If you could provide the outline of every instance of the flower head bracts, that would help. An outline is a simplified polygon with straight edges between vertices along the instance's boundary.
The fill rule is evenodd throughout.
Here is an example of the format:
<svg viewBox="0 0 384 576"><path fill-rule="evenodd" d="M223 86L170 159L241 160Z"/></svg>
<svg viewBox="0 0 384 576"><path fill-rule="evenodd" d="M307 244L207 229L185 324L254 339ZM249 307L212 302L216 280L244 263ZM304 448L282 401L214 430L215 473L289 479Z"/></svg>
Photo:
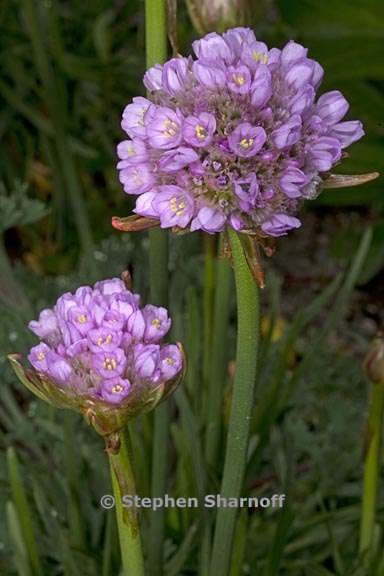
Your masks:
<svg viewBox="0 0 384 576"><path fill-rule="evenodd" d="M182 375L185 362L181 346L163 344L162 340L170 329L171 321L165 308L148 305L140 307L139 296L128 290L122 280L112 279L96 283L94 287L80 287L74 294L66 293L59 298L52 310L43 310L37 321L30 322L29 327L42 341L31 349L28 359L34 370L23 369L15 356L10 357L11 363L22 382L37 395L59 406L79 409L101 434L109 434L121 428L127 419L153 407L177 385Z"/></svg>
<svg viewBox="0 0 384 576"><path fill-rule="evenodd" d="M305 47L291 41L281 51L257 41L251 29L235 28L221 35L211 33L192 44L197 59L178 57L170 60L162 66L156 65L145 73L144 83L149 92L148 98L134 98L124 111L122 125L129 138L118 145L120 179L127 193L137 195L135 213L147 219L149 226L157 220L162 228L172 227L177 230L203 230L209 233L221 232L227 224L236 230L266 237L283 235L301 225L295 215L302 200L316 197L331 168L341 160L344 149L364 134L360 121L342 122L349 106L342 94L336 90L323 94L316 102L316 93L323 76L323 70L317 62L308 58Z"/></svg>

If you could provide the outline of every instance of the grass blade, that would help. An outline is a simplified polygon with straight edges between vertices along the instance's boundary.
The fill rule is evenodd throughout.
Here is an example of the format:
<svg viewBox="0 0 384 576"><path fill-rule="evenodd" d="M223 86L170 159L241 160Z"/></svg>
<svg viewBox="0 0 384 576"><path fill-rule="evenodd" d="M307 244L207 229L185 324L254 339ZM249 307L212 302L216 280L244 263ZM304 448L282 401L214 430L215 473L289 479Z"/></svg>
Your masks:
<svg viewBox="0 0 384 576"><path fill-rule="evenodd" d="M20 527L21 533L23 537L30 562L33 574L39 576L43 573L38 552L37 544L33 530L31 511L28 502L27 496L25 492L19 469L19 465L16 453L14 449L10 447L7 452L8 471L15 511Z"/></svg>

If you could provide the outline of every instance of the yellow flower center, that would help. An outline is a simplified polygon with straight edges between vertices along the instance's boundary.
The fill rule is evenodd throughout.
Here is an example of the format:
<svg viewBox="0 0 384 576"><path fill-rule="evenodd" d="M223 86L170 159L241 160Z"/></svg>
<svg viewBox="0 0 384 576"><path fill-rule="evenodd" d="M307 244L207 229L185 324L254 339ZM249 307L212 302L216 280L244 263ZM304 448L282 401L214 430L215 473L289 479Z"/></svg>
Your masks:
<svg viewBox="0 0 384 576"><path fill-rule="evenodd" d="M169 365L175 365L175 363L176 363L174 359L170 357L167 357L165 360L165 362Z"/></svg>
<svg viewBox="0 0 384 576"><path fill-rule="evenodd" d="M80 314L82 315L79 315L77 319L79 324L85 324L87 321L87 316L84 314Z"/></svg>
<svg viewBox="0 0 384 576"><path fill-rule="evenodd" d="M105 343L107 344L111 343L112 339L112 335L110 334L109 334L103 339L100 335L99 338L97 340L97 344L98 346L102 346L104 342Z"/></svg>
<svg viewBox="0 0 384 576"><path fill-rule="evenodd" d="M239 86L243 86L245 82L245 80L244 76L235 74L234 76L233 74L233 79L235 83Z"/></svg>
<svg viewBox="0 0 384 576"><path fill-rule="evenodd" d="M178 216L182 215L184 212L186 207L186 203L184 201L180 200L178 201L176 197L172 197L170 201L170 207L171 211L175 213L177 217Z"/></svg>
<svg viewBox="0 0 384 576"><path fill-rule="evenodd" d="M257 62L263 62L261 63L267 64L268 62L268 57L267 55L260 52L254 51L252 54L252 58Z"/></svg>
<svg viewBox="0 0 384 576"><path fill-rule="evenodd" d="M113 386L111 390L112 390L112 394L113 392L114 394L122 392L124 389L122 385L118 384L117 384Z"/></svg>
<svg viewBox="0 0 384 576"><path fill-rule="evenodd" d="M39 352L37 355L37 359L40 361L44 360L45 358L45 354L43 352Z"/></svg>
<svg viewBox="0 0 384 576"><path fill-rule="evenodd" d="M203 126L199 125L198 124L195 128L195 133L197 137L198 138L202 140L206 137L207 133L205 128Z"/></svg>
<svg viewBox="0 0 384 576"><path fill-rule="evenodd" d="M161 321L157 318L154 318L151 322L151 323L155 328L160 329L161 325Z"/></svg>
<svg viewBox="0 0 384 576"><path fill-rule="evenodd" d="M133 146L130 142L127 146L127 152L129 156L131 156L135 154L135 151Z"/></svg>
<svg viewBox="0 0 384 576"><path fill-rule="evenodd" d="M177 134L178 130L178 126L177 123L169 119L166 119L163 124L165 130L163 131L164 135L168 137L169 138L173 137Z"/></svg>
<svg viewBox="0 0 384 576"><path fill-rule="evenodd" d="M240 146L245 149L249 149L253 144L254 143L254 139L252 138L243 138L240 142Z"/></svg>
<svg viewBox="0 0 384 576"><path fill-rule="evenodd" d="M103 363L104 368L109 371L116 369L117 364L115 359L113 358L106 358Z"/></svg>

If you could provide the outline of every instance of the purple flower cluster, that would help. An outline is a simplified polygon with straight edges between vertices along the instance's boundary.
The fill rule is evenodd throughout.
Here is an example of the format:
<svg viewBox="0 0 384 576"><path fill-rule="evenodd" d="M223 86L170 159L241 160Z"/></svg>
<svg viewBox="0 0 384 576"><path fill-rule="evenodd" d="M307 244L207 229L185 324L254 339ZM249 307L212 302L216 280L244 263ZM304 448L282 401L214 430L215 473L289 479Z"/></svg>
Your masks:
<svg viewBox="0 0 384 576"><path fill-rule="evenodd" d="M171 321L165 308L149 305L139 308L139 296L129 291L122 280L112 279L96 283L94 287L80 287L74 294L66 293L58 299L53 309L46 309L41 312L38 321L31 321L28 326L42 341L30 351L28 358L33 367L61 387L81 396L100 398L109 403L118 404L129 398L130 392L143 385L157 386L174 378L183 368L182 354L178 346L160 344L170 328Z"/></svg>
<svg viewBox="0 0 384 576"><path fill-rule="evenodd" d="M197 59L178 57L149 69L144 76L144 83L150 94L148 98L136 97L123 111L122 127L129 137L117 146L119 177L126 193L137 195L135 211L138 215L158 219L162 228L200 229L210 233L221 232L227 224L239 231L251 230L267 236L280 236L301 225L294 215L303 199L312 199L320 192L322 178L342 157L344 149L364 134L360 121L341 121L348 109L348 103L339 91L327 92L315 100L317 90L323 78L323 69L317 62L307 57L307 49L291 40L282 50L271 48L257 40L252 30L245 28L234 28L221 35L211 33L192 44Z"/></svg>

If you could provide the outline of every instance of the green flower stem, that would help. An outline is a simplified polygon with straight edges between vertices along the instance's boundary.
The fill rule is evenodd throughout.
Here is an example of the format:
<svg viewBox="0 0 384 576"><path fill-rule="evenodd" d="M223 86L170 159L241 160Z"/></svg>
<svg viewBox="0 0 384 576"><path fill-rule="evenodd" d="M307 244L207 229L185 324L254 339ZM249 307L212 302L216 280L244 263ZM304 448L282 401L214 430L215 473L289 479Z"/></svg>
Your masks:
<svg viewBox="0 0 384 576"><path fill-rule="evenodd" d="M221 424L223 386L225 381L227 368L227 363L229 306L231 279L231 271L228 259L217 259L216 266L214 311L213 318L212 351L211 349L210 362L208 396L208 413L206 433L206 450L205 452L207 464L211 470L215 469L220 441L221 433L220 422Z"/></svg>
<svg viewBox="0 0 384 576"><path fill-rule="evenodd" d="M134 508L124 508L122 505L122 497L124 494L135 495L135 483L130 456L127 436L122 431L119 435L120 441L120 448L117 454L110 453L109 457L110 461L112 483L114 494L122 563L125 576L144 576L144 566L138 520L136 515L137 513Z"/></svg>
<svg viewBox="0 0 384 576"><path fill-rule="evenodd" d="M154 432L152 466L151 494L153 498L163 496L166 490L168 441L169 435L169 409L167 403L164 403L156 409L154 417ZM167 40L166 7L165 0L145 0L146 40L146 58L147 68L155 64L164 62L167 57ZM156 305L168 306L168 239L167 232L160 230L151 230L149 234L150 238L150 264L151 302ZM162 573L165 520L164 509L151 513L148 548L148 561L149 573L157 576Z"/></svg>
<svg viewBox="0 0 384 576"><path fill-rule="evenodd" d="M211 357L213 308L215 285L215 247L216 241L215 237L204 233L204 280L203 284L204 288L203 299L204 337L203 358L203 376L204 388L207 389L210 375Z"/></svg>
<svg viewBox="0 0 384 576"><path fill-rule="evenodd" d="M226 498L240 498L246 464L255 386L259 336L259 296L257 287L248 266L239 235L229 228L229 234L233 260L236 286L238 323L237 334L236 369L233 391L223 477L220 494ZM213 575L226 576L230 569L233 540L238 512L236 508L219 508L217 515L210 572Z"/></svg>
<svg viewBox="0 0 384 576"><path fill-rule="evenodd" d="M167 33L166 10L166 0L145 0L146 42L146 63L148 68L154 65L163 63L167 58Z"/></svg>
<svg viewBox="0 0 384 576"><path fill-rule="evenodd" d="M216 466L219 446L221 437L221 422L223 395L223 390L227 368L227 343L231 270L228 259L216 259L216 268L212 272L212 283L214 291L213 318L209 318L212 323L210 344L209 348L205 345L204 353L208 360L207 371L208 380L207 384L208 392L207 404L205 458L211 475L213 474ZM200 555L200 567L199 572L200 576L209 576L209 571L211 536L212 527L210 522L205 522L204 531ZM205 311L204 325L206 321L206 309ZM223 243L221 238L220 253Z"/></svg>
<svg viewBox="0 0 384 576"><path fill-rule="evenodd" d="M39 554L37 542L32 519L33 517L29 504L30 504L25 488L21 472L17 455L13 447L7 449L7 459L9 479L12 498L12 502L8 506L13 506L11 514L15 517L12 523L14 525L18 523L20 530L20 534L22 541L22 547L26 549L30 570L24 572L34 576L38 576L44 573Z"/></svg>
<svg viewBox="0 0 384 576"><path fill-rule="evenodd" d="M163 497L166 492L166 487L168 463L169 416L169 410L168 403L165 402L156 408L154 419L154 430L152 460L151 493L152 498ZM151 512L149 532L148 551L148 573L154 576L159 576L162 574L163 554L165 526L165 513L163 508Z"/></svg>
<svg viewBox="0 0 384 576"><path fill-rule="evenodd" d="M359 550L361 554L367 552L371 549L373 541L377 498L379 471L379 455L382 431L383 414L384 406L384 383L375 383L372 388L368 421L367 438L368 446L365 459L363 495Z"/></svg>

